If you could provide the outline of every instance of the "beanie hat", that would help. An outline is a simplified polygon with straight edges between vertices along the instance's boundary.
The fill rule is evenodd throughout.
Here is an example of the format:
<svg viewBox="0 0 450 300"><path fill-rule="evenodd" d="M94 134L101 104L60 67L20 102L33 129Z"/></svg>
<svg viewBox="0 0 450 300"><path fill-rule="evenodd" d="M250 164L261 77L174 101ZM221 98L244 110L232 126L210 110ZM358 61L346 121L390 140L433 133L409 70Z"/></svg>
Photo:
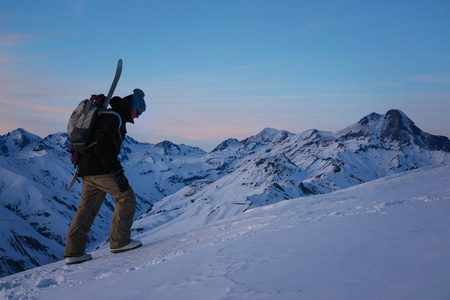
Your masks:
<svg viewBox="0 0 450 300"><path fill-rule="evenodd" d="M146 110L146 106L144 98L145 94L144 93L141 89L134 89L132 97L131 108L133 108L137 110L145 111Z"/></svg>

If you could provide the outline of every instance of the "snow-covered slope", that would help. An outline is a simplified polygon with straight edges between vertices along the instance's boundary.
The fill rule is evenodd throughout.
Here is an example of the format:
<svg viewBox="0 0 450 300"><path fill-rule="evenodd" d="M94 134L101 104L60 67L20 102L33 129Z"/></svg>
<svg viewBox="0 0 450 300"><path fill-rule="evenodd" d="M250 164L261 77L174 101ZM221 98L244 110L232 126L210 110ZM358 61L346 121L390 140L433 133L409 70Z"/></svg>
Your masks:
<svg viewBox="0 0 450 300"><path fill-rule="evenodd" d="M209 154L196 147L172 144L169 140L155 145L137 142L128 136L123 143L120 156L127 177L137 194L136 233L162 228L172 221L179 224L195 224L199 228L216 221L231 217L255 208L298 197L328 193L356 185L389 175L424 167L450 163L450 140L446 137L435 136L422 132L402 111L392 110L383 115L372 113L355 124L335 133L315 130L309 130L299 134L268 128L253 136L241 141L230 139L223 142ZM62 256L66 233L79 201L81 187L79 183L61 202L60 197L67 188L74 170L69 161L67 133L57 133L43 139L21 129L0 137L0 207L3 217L0 232L0 277L53 261ZM113 199L107 197L89 235L89 248L93 249L107 242L114 203Z"/></svg>
<svg viewBox="0 0 450 300"><path fill-rule="evenodd" d="M106 248L92 252L94 260L78 265L67 266L61 261L23 272L0 279L0 299L159 299L163 300L190 299L361 299L371 300L386 299L449 299L450 257L449 220L450 202L450 165L428 167L397 174L332 193L299 198L249 210L234 217L213 220L210 224L199 227L194 217L180 222L175 219L153 230L145 230L135 236L145 243L142 248L115 256ZM152 218L143 218L137 223L142 228L150 228L153 223Z"/></svg>

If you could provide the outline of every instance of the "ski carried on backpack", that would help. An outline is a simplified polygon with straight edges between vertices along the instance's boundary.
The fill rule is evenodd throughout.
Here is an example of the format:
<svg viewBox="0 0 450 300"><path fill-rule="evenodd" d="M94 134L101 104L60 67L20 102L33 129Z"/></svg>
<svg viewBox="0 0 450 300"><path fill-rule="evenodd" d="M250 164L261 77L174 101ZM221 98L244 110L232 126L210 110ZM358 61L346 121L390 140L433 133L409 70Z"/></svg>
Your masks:
<svg viewBox="0 0 450 300"><path fill-rule="evenodd" d="M119 59L116 71L115 76L109 91L105 102L104 105L105 110L107 108L112 97L116 87L121 75L122 69L122 59Z"/></svg>
<svg viewBox="0 0 450 300"><path fill-rule="evenodd" d="M76 181L79 181L77 177L78 173L78 162L79 156L91 145L87 145L87 143L91 134L91 130L94 126L96 120L100 112L115 114L118 114L115 112L106 110L113 95L121 75L122 69L122 59L119 59L117 66L115 75L109 91L106 97L102 94L98 95L92 95L90 99L82 100L73 112L69 120L67 128L71 143L69 152L72 154L71 160L76 168L76 170L67 190L61 198L62 200L72 188ZM121 125L121 119L118 115L120 122L119 129Z"/></svg>

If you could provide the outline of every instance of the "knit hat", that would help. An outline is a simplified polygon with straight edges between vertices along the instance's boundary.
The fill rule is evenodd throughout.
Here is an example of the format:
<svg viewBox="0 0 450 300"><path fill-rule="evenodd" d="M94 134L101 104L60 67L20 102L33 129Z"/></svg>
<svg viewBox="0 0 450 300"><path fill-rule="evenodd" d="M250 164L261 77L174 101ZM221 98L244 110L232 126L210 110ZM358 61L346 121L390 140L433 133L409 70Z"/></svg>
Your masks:
<svg viewBox="0 0 450 300"><path fill-rule="evenodd" d="M132 97L131 108L133 108L137 110L144 111L146 110L146 106L144 98L145 94L144 93L141 89L134 89Z"/></svg>

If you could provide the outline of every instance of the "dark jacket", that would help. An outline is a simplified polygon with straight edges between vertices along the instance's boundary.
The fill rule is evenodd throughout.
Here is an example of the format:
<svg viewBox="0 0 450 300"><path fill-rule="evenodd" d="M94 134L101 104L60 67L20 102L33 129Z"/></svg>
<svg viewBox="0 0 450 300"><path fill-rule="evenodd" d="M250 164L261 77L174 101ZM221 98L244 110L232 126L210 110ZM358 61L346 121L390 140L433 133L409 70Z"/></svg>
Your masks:
<svg viewBox="0 0 450 300"><path fill-rule="evenodd" d="M123 125L119 128L120 120L116 114L101 114L99 115L91 137L88 144L95 143L84 152L81 158L80 167L77 176L112 174L123 168L117 157L120 153L120 148L126 133L126 122L133 122L131 118L131 96L123 98L115 97L110 100L111 110L117 112L120 116Z"/></svg>

